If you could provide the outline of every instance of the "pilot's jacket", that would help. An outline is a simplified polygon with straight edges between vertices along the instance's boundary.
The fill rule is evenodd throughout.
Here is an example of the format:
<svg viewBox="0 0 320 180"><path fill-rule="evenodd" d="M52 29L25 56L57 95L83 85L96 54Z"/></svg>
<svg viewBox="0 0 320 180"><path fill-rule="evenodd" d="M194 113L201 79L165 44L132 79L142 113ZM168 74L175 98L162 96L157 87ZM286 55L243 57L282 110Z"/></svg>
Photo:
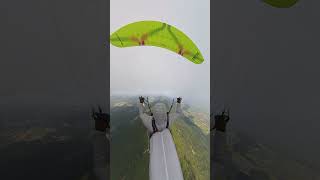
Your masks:
<svg viewBox="0 0 320 180"><path fill-rule="evenodd" d="M157 103L152 109L153 116L147 113L148 111L144 104L140 102L139 107L140 117L144 125L147 129L150 135L150 150L149 173L149 180L183 180L183 176L181 168L179 159L177 154L175 145L171 134L169 128L176 119L182 114L181 105L180 103L176 103L174 110L168 113L165 104L161 103Z"/></svg>

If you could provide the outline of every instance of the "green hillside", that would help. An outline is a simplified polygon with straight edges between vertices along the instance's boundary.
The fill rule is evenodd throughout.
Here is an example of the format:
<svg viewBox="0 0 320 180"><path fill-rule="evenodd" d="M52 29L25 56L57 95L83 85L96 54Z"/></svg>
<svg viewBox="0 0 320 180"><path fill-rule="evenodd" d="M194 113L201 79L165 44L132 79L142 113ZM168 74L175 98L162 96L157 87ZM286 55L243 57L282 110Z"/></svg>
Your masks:
<svg viewBox="0 0 320 180"><path fill-rule="evenodd" d="M210 142L209 135L205 135L200 128L193 123L191 119L184 117L184 118L176 121L171 129L171 132L176 145L177 150L180 161L185 179L196 180L206 180L210 179L210 149L209 151L210 146Z"/></svg>
<svg viewBox="0 0 320 180"><path fill-rule="evenodd" d="M134 107L120 107L111 111L111 124L117 124L117 129L111 132L111 179L118 179L122 180L129 179L148 179L148 167L149 157L146 151L148 148L148 141L145 130L141 123L137 119L138 112L136 111L132 112L127 110ZM116 121L124 121L121 123Z"/></svg>
<svg viewBox="0 0 320 180"><path fill-rule="evenodd" d="M146 131L138 117L137 97L113 97L111 103L112 104L111 111L111 179L113 179L148 180L149 174L149 163L148 140ZM204 180L209 179L210 175L209 149L210 145L209 136L204 133L195 123L195 119L193 119L186 116L175 122L171 130L181 164L185 180ZM161 97L154 99L150 99L153 103L158 102L165 102L169 107L170 100L165 97Z"/></svg>
<svg viewBox="0 0 320 180"><path fill-rule="evenodd" d="M289 157L286 153L278 151L273 148L257 142L254 138L246 134L233 131L228 131L228 140L229 148L231 151L232 161L232 165L233 169L227 169L227 174L231 176L228 178L220 172L221 168L214 176L215 179L224 180L231 180L235 179L248 180L302 180L306 179L311 180L320 180L320 174L316 170L312 168L306 163L297 160L292 157ZM214 140L214 133L212 133L211 139ZM217 169L223 167L218 165Z"/></svg>

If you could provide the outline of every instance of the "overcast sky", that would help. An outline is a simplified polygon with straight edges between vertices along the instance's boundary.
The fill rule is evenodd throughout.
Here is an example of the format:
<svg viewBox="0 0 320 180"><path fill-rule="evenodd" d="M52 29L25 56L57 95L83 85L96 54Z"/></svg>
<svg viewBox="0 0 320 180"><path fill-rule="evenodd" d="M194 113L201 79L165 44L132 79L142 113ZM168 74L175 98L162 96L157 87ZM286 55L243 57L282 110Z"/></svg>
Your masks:
<svg viewBox="0 0 320 180"><path fill-rule="evenodd" d="M155 47L142 47L120 48L111 46L111 72L110 76L111 80L111 94L132 94L136 95L157 94L165 94L171 96L182 96L187 101L193 101L202 106L209 107L210 95L210 0L204 0L200 1L196 0L165 0L161 1L149 0L138 0L134 1L122 0L111 0L110 34L122 26L136 21L149 20L163 21L176 27L181 30L194 41L204 56L205 62L199 65L194 64L180 56L168 50Z"/></svg>
<svg viewBox="0 0 320 180"><path fill-rule="evenodd" d="M195 65L170 51L155 47L119 48L111 47L111 92L143 94L148 93L166 93L176 96L182 95L184 99L204 101L209 99L209 85L212 85L211 94L215 100L212 104L228 104L231 108L233 124L249 132L258 134L263 137L275 140L290 147L292 151L303 152L317 157L320 150L319 140L320 118L319 47L320 37L319 12L320 0L300 0L298 5L290 9L276 9L255 0L213 0L213 10L209 8L210 0L173 0L156 1L152 0L111 0L111 17L110 28L111 32L128 23L141 20L160 20L173 25L185 32L198 46L206 60L202 65ZM3 0L0 9L1 32L0 37L0 106L28 106L32 104L99 104L107 104L108 94L108 50L103 46L105 39L109 36L107 2L103 0L97 1L78 0L68 1L33 0L27 1L18 1ZM212 56L212 79L210 79L210 44L209 11L213 14L211 38Z"/></svg>
<svg viewBox="0 0 320 180"><path fill-rule="evenodd" d="M108 49L104 47L104 42L109 30L108 2L104 0L92 1L81 0L59 1L43 0L17 1L3 0L0 9L0 20L1 24L0 35L0 105L9 106L26 106L34 104L43 104L47 105L60 104L79 104L88 106L91 104L99 104L105 107L109 94L109 87L107 82L109 81L108 53Z"/></svg>
<svg viewBox="0 0 320 180"><path fill-rule="evenodd" d="M211 70L213 74L212 85L212 94L216 104L225 104L231 107L232 118L230 124L242 129L248 133L255 134L276 144L284 145L290 153L294 152L302 156L308 156L308 160L312 161L316 159L320 162L318 153L320 149L319 139L320 119L320 85L319 81L320 73L319 69L320 65L319 43L320 39L320 26L319 22L320 14L320 1L301 0L295 7L288 9L277 9L255 0L215 0L211 11L213 15L212 23L213 29L212 33L213 39L211 43L213 49L212 60L213 65Z"/></svg>

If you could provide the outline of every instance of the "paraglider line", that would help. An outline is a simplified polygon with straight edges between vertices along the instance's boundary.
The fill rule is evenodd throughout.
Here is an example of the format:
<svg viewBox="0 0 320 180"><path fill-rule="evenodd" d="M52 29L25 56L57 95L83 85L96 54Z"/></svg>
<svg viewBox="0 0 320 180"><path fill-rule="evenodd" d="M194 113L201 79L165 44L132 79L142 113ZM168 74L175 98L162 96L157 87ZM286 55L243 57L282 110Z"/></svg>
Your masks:
<svg viewBox="0 0 320 180"><path fill-rule="evenodd" d="M166 25L164 22L163 25L161 27L154 30L146 34L149 34L149 36L152 36L156 33L165 29Z"/></svg>
<svg viewBox="0 0 320 180"><path fill-rule="evenodd" d="M200 53L198 51L192 58L193 61L199 62L198 59L199 59L198 56ZM201 59L200 58L200 60L201 60Z"/></svg>
<svg viewBox="0 0 320 180"><path fill-rule="evenodd" d="M120 38L116 32L116 35L118 39L121 43L122 47L123 45L123 44Z"/></svg>
<svg viewBox="0 0 320 180"><path fill-rule="evenodd" d="M179 49L178 54L181 54L179 55L184 56L185 51L183 47L176 36L175 35L171 30L171 26L169 25L168 24L168 28L167 28L170 35L171 35L173 39L176 43L177 44Z"/></svg>
<svg viewBox="0 0 320 180"><path fill-rule="evenodd" d="M179 47L183 47L182 46L179 41L177 37L175 35L171 30L171 26L169 24L167 30L168 28L168 31L173 38L176 43Z"/></svg>
<svg viewBox="0 0 320 180"><path fill-rule="evenodd" d="M168 115L170 113L174 103L174 99L173 98L172 103L168 112Z"/></svg>
<svg viewBox="0 0 320 180"><path fill-rule="evenodd" d="M137 41L141 47L142 46L145 45L146 41L148 38L148 37L152 36L161 31L164 29L165 29L166 25L164 22L163 25L161 27L146 33L142 35L140 39L135 37L134 36L134 41ZM132 39L133 41L133 38Z"/></svg>
<svg viewBox="0 0 320 180"><path fill-rule="evenodd" d="M148 96L146 101L150 112L151 116L153 115L150 105L148 98Z"/></svg>
<svg viewBox="0 0 320 180"><path fill-rule="evenodd" d="M198 52L192 57L193 61L199 54L199 52Z"/></svg>

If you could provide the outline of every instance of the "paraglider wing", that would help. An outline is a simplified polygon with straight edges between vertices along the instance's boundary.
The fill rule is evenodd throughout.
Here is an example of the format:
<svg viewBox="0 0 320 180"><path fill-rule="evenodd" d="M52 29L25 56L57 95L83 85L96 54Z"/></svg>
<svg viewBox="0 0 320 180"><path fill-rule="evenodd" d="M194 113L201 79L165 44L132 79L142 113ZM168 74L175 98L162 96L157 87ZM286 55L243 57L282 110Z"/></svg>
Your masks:
<svg viewBox="0 0 320 180"><path fill-rule="evenodd" d="M139 22L135 22L124 26L119 29L111 35L110 40L111 44L115 46L120 48L124 47L141 46L154 46L164 48L172 51L184 57L192 62L196 64L201 64L204 60L204 59L200 51L190 38L181 31L174 27L168 24L162 22L154 21L141 21Z"/></svg>
<svg viewBox="0 0 320 180"><path fill-rule="evenodd" d="M289 8L296 4L299 0L264 0L262 1L274 7L281 8Z"/></svg>

